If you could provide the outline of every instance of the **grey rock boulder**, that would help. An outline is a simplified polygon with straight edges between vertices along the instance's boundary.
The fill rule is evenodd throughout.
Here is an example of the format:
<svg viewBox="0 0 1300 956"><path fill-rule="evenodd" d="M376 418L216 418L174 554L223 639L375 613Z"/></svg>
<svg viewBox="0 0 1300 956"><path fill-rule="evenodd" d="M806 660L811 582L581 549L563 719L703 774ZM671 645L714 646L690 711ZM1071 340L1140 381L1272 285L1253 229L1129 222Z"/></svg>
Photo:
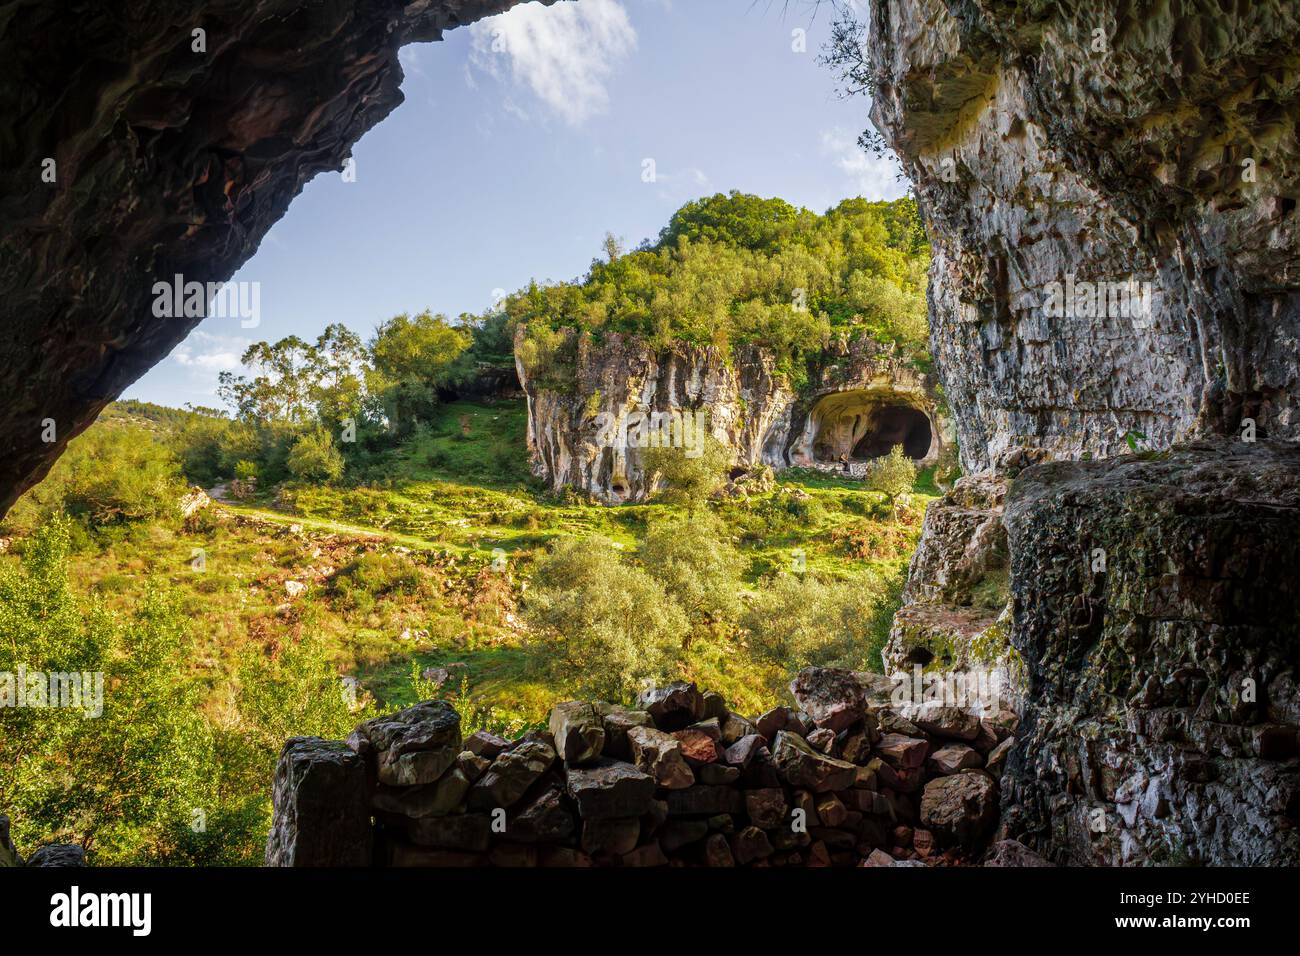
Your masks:
<svg viewBox="0 0 1300 956"><path fill-rule="evenodd" d="M264 860L267 866L313 867L370 865L372 854L372 833L368 777L363 758L346 744L314 737L295 737L285 743L277 765L273 786L273 817Z"/></svg>
<svg viewBox="0 0 1300 956"><path fill-rule="evenodd" d="M853 726L864 718L866 705L865 691L858 679L852 672L835 668L808 667L800 671L790 684L790 691L802 710L809 715L818 727L837 733Z"/></svg>

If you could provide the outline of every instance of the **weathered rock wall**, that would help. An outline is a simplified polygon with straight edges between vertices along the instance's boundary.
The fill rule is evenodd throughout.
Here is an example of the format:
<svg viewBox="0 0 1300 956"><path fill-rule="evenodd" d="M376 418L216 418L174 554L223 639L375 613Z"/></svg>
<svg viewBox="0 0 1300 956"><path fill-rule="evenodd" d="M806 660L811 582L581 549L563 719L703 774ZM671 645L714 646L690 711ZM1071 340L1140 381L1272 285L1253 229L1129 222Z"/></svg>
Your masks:
<svg viewBox="0 0 1300 956"><path fill-rule="evenodd" d="M567 357L564 368L549 380L542 380L517 357L517 369L528 404L528 447L535 473L546 479L554 490L572 486L610 502L641 499L651 488L642 461L645 439L637 439L639 423L653 413L700 414L704 429L732 450L739 465L762 462L768 438L777 446L788 431L794 397L776 372L772 360L756 348L740 347L729 361L718 349L681 343L664 350L653 350L635 337L612 333L596 344L590 336L569 332L562 350ZM520 328L517 343L527 333Z"/></svg>
<svg viewBox="0 0 1300 956"><path fill-rule="evenodd" d="M995 0L882 0L872 5L870 49L877 80L872 116L916 186L931 243L931 347L957 429L967 479L930 509L885 659L891 667L962 668L993 654L1023 673L1024 730L1003 778L1005 828L1061 862L1114 864L1172 861L1296 864L1298 762L1295 671L1300 654L1294 598L1296 447L1242 439L1300 439L1300 279L1296 271L1298 12L1289 3L1136 5L1091 0L1066 6ZM1126 453L1130 431L1157 450L1199 435L1218 440L1106 461L1033 465ZM1056 298L1084 283L1107 283L1105 300ZM999 613L993 581L1009 565L1009 600ZM1105 553L1106 571L1092 571L1092 550ZM1148 282L1149 299L1125 299Z"/></svg>
<svg viewBox="0 0 1300 956"><path fill-rule="evenodd" d="M1088 463L1057 463L1033 467L1012 483L1004 519L1010 544L1014 624L1010 637L1026 663L1029 677L1020 747L1013 752L1003 784L1009 791L1008 830L1061 862L1118 864L1179 863L1295 865L1300 862L1300 591L1293 585L1300 562L1300 449L1293 445L1196 443L1169 453Z"/></svg>
<svg viewBox="0 0 1300 956"><path fill-rule="evenodd" d="M16 1L0 3L0 111L7 125L0 157L0 387L9 407L0 424L0 513L42 476L66 445L105 405L181 341L201 317L158 318L152 309L155 281L225 281L253 254L262 238L313 175L341 168L355 141L402 102L398 49L403 43L439 39L444 31L511 8L518 0L441 0L302 3L297 0L186 0L164 4L132 0L80 4ZM195 50L194 30L204 30L202 51Z"/></svg>
<svg viewBox="0 0 1300 956"><path fill-rule="evenodd" d="M819 409L827 398L839 395L855 403L865 424L877 408L901 405L916 409L929 418L931 435L924 460L932 461L946 442L947 421L939 413L934 379L918 371L888 348L866 339L834 341L813 365L807 386L796 392L778 370L772 354L757 346L739 345L728 353L713 347L679 343L657 350L636 336L612 333L597 342L589 335L568 331L548 369L529 368L521 356L526 329L519 329L516 341L517 371L528 401L528 445L534 471L554 488L575 487L609 503L641 499L652 490L653 475L646 474L642 456L646 439L637 426L656 415L699 414L706 430L731 452L736 467L766 465L779 470L793 465L816 466L813 445L824 425Z"/></svg>
<svg viewBox="0 0 1300 956"><path fill-rule="evenodd" d="M933 248L930 293L933 353L956 420L964 466L971 473L1018 462L1118 452L1127 430L1141 431L1157 448L1198 433L1236 434L1247 416L1273 438L1300 438L1298 351L1300 315L1296 200L1300 193L1296 122L1300 115L1300 59L1294 47L1300 15L1293 3L1135 5L1105 0L1062 5L996 0L889 0L871 5L871 52L879 81L872 114L915 185ZM1150 313L1093 315L1082 302L1074 316L1048 314L1049 285L1072 277L1079 282L1150 283Z"/></svg>

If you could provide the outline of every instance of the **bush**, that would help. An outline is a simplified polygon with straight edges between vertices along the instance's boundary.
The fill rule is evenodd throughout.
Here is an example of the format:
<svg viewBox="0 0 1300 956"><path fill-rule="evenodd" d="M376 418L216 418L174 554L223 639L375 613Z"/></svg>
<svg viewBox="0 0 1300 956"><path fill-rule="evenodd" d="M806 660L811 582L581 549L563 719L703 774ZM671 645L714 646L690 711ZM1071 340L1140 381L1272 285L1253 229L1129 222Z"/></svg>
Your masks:
<svg viewBox="0 0 1300 956"><path fill-rule="evenodd" d="M320 736L326 739L344 739L360 721L372 716L367 706L358 706L329 657L325 642L312 634L312 627L303 627L301 637L284 645L276 656L269 657L259 648L245 652L237 668L240 686L239 709L248 739L259 750L264 784L272 779L276 758L285 740L294 736Z"/></svg>
<svg viewBox="0 0 1300 956"><path fill-rule="evenodd" d="M341 607L368 612L373 608L377 598L392 594L415 595L424 593L423 580L416 566L406 557L396 554L372 552L362 555L338 572L331 580L330 589L340 600Z"/></svg>
<svg viewBox="0 0 1300 956"><path fill-rule="evenodd" d="M177 502L187 489L173 454L145 428L117 423L96 425L70 442L68 448L43 481L18 500L4 524L29 533L61 511L78 519L86 527L94 529L155 519L179 521Z"/></svg>
<svg viewBox="0 0 1300 956"><path fill-rule="evenodd" d="M119 619L93 603L83 606L70 592L66 568L69 522L57 518L37 531L18 566L0 567L0 669L12 676L21 664L28 674L27 707L0 706L0 805L13 815L15 841L30 848L54 840L84 845L91 860L100 865L176 862L198 810L215 812L220 802L212 735L198 708L200 689L190 672L182 643L184 618L164 594L151 590L132 617ZM38 674L78 675L82 689L81 707L32 707L31 677ZM0 698L14 693L14 682L0 679Z"/></svg>
<svg viewBox="0 0 1300 956"><path fill-rule="evenodd" d="M887 455L874 459L869 463L865 484L871 490L883 494L890 506L891 514L896 516L898 499L912 490L917 477L917 468L914 461L906 455L901 445L895 445Z"/></svg>
<svg viewBox="0 0 1300 956"><path fill-rule="evenodd" d="M777 576L770 586L758 594L742 619L743 626L749 631L751 650L759 657L785 666L791 673L809 665L837 665L860 669L870 666L878 670L879 663L871 664L873 655L878 657L879 647L873 639L879 637L874 625L876 612L889 597L888 584L867 571L850 579L823 580L811 574L784 573Z"/></svg>
<svg viewBox="0 0 1300 956"><path fill-rule="evenodd" d="M675 447L661 448L648 448L643 451L644 468L648 474L656 475L662 486L656 497L668 503L683 504L694 513L722 483L732 462L731 451L711 434L706 434L703 449L699 455L689 456L684 448Z"/></svg>
<svg viewBox="0 0 1300 956"><path fill-rule="evenodd" d="M288 457L287 466L291 475L302 481L329 482L335 481L343 474L344 462L329 432L324 427L316 427L305 434L295 442Z"/></svg>
<svg viewBox="0 0 1300 956"><path fill-rule="evenodd" d="M566 540L538 563L525 610L530 625L552 638L560 651L559 668L582 695L629 701L646 681L661 681L673 674L689 625L685 612L646 571L625 565L611 544L591 538Z"/></svg>
<svg viewBox="0 0 1300 956"><path fill-rule="evenodd" d="M706 510L692 517L651 522L640 547L643 565L692 618L731 619L738 613L742 571L746 563L730 542L728 530L719 519Z"/></svg>

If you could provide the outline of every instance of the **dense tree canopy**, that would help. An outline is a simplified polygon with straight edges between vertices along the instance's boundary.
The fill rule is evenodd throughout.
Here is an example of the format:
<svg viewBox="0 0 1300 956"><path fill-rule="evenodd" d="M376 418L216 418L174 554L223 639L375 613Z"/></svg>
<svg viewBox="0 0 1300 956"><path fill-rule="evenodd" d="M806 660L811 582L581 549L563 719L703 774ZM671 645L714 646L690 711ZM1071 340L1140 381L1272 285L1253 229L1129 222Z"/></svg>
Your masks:
<svg viewBox="0 0 1300 956"><path fill-rule="evenodd" d="M919 358L924 352L926 333L925 288L928 248L912 198L883 203L850 198L821 216L779 200L732 192L689 202L675 214L656 242L622 255L607 241L604 258L596 259L584 280L570 283L531 285L508 298L504 308L514 323L528 323L530 336L545 336L547 331L569 326L599 334L605 331L637 333L660 347L680 341L723 347L748 342L772 348L788 372L796 373L799 358L824 347L835 329L868 335L898 345Z"/></svg>

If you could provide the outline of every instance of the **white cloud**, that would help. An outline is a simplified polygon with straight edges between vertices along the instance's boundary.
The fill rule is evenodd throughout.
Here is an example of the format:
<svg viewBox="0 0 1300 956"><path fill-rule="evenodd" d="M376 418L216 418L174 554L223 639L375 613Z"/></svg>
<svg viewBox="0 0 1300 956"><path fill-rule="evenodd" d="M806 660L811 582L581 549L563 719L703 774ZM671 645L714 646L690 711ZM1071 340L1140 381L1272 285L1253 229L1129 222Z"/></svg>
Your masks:
<svg viewBox="0 0 1300 956"><path fill-rule="evenodd" d="M695 199L714 191L710 179L706 173L697 167L687 167L678 172L657 171L655 181L659 186L658 195L661 200L680 203L690 199Z"/></svg>
<svg viewBox="0 0 1300 956"><path fill-rule="evenodd" d="M864 150L857 144L857 134L839 126L822 132L822 152L829 156L842 173L850 179L862 197L872 200L892 200L905 195L908 185L906 179L901 177L901 166L891 152L877 158Z"/></svg>
<svg viewBox="0 0 1300 956"><path fill-rule="evenodd" d="M493 76L502 80L508 63L511 80L526 87L550 109L574 127L609 108L607 83L617 65L637 47L637 35L620 0L583 0L579 3L564 2L547 8L536 4L523 4L506 13L480 21L471 27L471 63Z"/></svg>
<svg viewBox="0 0 1300 956"><path fill-rule="evenodd" d="M170 357L181 366L208 373L226 370L234 370L240 366L240 355L252 341L242 338L216 335L196 330L190 337L175 348Z"/></svg>

